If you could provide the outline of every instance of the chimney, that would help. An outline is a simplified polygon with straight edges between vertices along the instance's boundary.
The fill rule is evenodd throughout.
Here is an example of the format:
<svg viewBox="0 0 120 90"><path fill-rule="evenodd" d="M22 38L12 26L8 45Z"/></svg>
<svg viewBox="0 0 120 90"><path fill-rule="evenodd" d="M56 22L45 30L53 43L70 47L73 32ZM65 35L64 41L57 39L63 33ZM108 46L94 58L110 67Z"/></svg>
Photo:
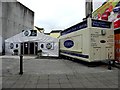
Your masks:
<svg viewBox="0 0 120 90"><path fill-rule="evenodd" d="M88 18L92 18L93 5L93 0L86 0L86 1L85 5L86 3L85 7L86 9L85 8L86 12L86 20Z"/></svg>

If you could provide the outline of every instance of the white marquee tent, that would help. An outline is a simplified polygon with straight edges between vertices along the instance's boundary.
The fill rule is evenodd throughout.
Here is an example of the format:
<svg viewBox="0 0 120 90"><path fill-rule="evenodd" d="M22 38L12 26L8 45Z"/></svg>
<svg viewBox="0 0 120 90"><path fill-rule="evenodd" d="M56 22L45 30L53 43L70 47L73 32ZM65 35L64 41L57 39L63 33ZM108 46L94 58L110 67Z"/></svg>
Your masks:
<svg viewBox="0 0 120 90"><path fill-rule="evenodd" d="M21 49L20 45L21 43L26 42L38 42L38 50L42 49L40 50L42 50L42 55L45 56L58 56L59 52L59 50L58 45L59 47L58 43L58 39L56 38L54 38L52 37L39 32L38 30L37 32L37 36L26 36L25 37L24 32L22 32L16 35L5 40L5 50L6 54L13 54L13 51L14 49L18 49L19 55L20 53L20 47ZM43 48L41 48L41 44L45 45L49 44L47 43L50 43L52 47L49 49L46 48L46 46ZM11 49L10 46L12 42L14 47L14 48ZM18 47L16 48L15 45L16 44L18 44Z"/></svg>
<svg viewBox="0 0 120 90"><path fill-rule="evenodd" d="M0 53L2 53L2 37L0 35Z"/></svg>

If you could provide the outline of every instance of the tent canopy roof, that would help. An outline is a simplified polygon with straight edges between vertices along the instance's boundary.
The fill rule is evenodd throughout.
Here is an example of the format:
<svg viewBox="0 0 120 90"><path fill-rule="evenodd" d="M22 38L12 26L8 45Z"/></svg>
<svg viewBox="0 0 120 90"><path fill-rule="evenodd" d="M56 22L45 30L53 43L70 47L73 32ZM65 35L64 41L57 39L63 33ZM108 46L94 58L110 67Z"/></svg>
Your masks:
<svg viewBox="0 0 120 90"><path fill-rule="evenodd" d="M46 35L43 33L41 33L37 31L37 36L24 36L23 32L20 33L16 35L5 40L5 42L12 42L10 43L17 42L26 42L30 41L43 42L58 42L58 39L56 38L54 38L50 36Z"/></svg>

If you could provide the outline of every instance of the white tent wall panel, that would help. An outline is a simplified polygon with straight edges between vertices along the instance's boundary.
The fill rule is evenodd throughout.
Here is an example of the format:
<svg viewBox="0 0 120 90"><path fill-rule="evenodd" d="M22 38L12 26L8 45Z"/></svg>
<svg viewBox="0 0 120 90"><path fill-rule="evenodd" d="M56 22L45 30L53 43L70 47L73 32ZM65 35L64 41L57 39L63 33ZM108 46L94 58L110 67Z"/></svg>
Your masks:
<svg viewBox="0 0 120 90"><path fill-rule="evenodd" d="M58 43L54 43L54 50L55 51L51 52L51 56L59 56L59 48L57 47L59 47Z"/></svg>
<svg viewBox="0 0 120 90"><path fill-rule="evenodd" d="M5 51L7 55L9 54L10 55L14 54L14 50L17 49L18 51L18 56L20 53L20 43L14 42L16 43L10 42L11 43L7 42L5 44ZM10 44L13 43L14 45L13 49L10 48ZM18 47L16 49L16 44L18 44Z"/></svg>
<svg viewBox="0 0 120 90"><path fill-rule="evenodd" d="M57 57L59 55L58 42L42 42L38 42L38 49L39 51L41 48L42 51L42 56L56 56ZM51 49L47 49L46 45L48 44L49 43L52 45ZM42 48L41 47L41 45L44 45L44 47Z"/></svg>
<svg viewBox="0 0 120 90"><path fill-rule="evenodd" d="M10 48L10 44L11 43L7 42L5 44L5 51L7 55L9 54L13 54L13 50L11 49Z"/></svg>
<svg viewBox="0 0 120 90"><path fill-rule="evenodd" d="M2 53L2 37L0 35L0 53Z"/></svg>

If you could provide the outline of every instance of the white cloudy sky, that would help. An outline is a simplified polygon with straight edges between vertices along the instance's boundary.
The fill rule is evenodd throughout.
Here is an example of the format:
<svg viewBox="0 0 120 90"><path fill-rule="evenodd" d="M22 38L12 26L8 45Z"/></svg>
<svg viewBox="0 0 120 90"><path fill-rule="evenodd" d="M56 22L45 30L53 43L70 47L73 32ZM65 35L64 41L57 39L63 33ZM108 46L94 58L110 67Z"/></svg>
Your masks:
<svg viewBox="0 0 120 90"><path fill-rule="evenodd" d="M33 11L35 12L35 21L34 25L45 29L45 32L49 33L52 30L62 30L67 28L82 21L82 20L85 16L85 0L16 0L20 2L29 8ZM103 2L107 0L94 0L95 4L94 3L94 8L100 7L98 6Z"/></svg>

